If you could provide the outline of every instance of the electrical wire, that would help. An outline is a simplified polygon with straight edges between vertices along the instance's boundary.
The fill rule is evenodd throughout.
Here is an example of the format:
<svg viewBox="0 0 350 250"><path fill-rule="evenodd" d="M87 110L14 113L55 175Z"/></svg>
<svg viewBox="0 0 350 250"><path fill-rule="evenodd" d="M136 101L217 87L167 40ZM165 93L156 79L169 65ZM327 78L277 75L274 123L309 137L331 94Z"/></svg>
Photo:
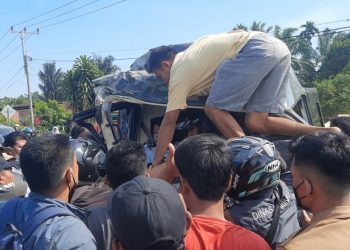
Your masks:
<svg viewBox="0 0 350 250"><path fill-rule="evenodd" d="M18 82L22 80L25 76L24 73L20 78L16 79L16 82ZM7 86L4 90L5 91L9 89L9 88L13 86L13 84L11 84Z"/></svg>
<svg viewBox="0 0 350 250"><path fill-rule="evenodd" d="M21 47L21 43L8 54L3 58L0 60L0 63L7 59L8 57L14 53ZM27 41L32 35L31 33L26 39L25 37L25 41Z"/></svg>
<svg viewBox="0 0 350 250"><path fill-rule="evenodd" d="M81 9L94 3L99 1L101 0L95 0L93 1L92 1L86 4L71 10L60 14L50 18L45 19L41 21L31 24L25 27L27 27L27 28L32 26L46 22L59 17L66 15L75 11Z"/></svg>
<svg viewBox="0 0 350 250"><path fill-rule="evenodd" d="M59 22L55 23L40 27L39 29L43 29L56 25L70 21L87 15L92 14L94 13L102 10L113 6L121 3L126 1L128 0L122 0L117 2L103 7L95 10L93 11L88 12L78 16L63 20Z"/></svg>
<svg viewBox="0 0 350 250"><path fill-rule="evenodd" d="M4 33L5 34L1 36L0 41L8 34L10 30L9 29Z"/></svg>
<svg viewBox="0 0 350 250"><path fill-rule="evenodd" d="M6 86L7 85L10 83L11 83L11 82L18 74L23 68L23 66L21 66L12 76L6 83L4 83L0 89L2 89L3 90Z"/></svg>
<svg viewBox="0 0 350 250"><path fill-rule="evenodd" d="M16 26L27 22L30 21L34 20L38 18L46 15L51 13L55 11L71 4L79 0L74 0L72 1L67 3L54 9L39 15L29 19L25 20L13 25L14 26Z"/></svg>
<svg viewBox="0 0 350 250"><path fill-rule="evenodd" d="M134 49L129 49L111 50L91 51L45 51L31 50L32 53L47 54L92 54L107 53L124 52L130 51L134 51L149 50L149 48L136 48Z"/></svg>
<svg viewBox="0 0 350 250"><path fill-rule="evenodd" d="M1 54L14 42L17 37L15 36L5 47L0 50L0 54Z"/></svg>
<svg viewBox="0 0 350 250"><path fill-rule="evenodd" d="M54 59L49 59L37 58L33 58L30 60L35 61L39 61L54 62L75 62L75 60ZM113 60L117 61L128 60L134 60L138 58L134 57L136 58L129 57L127 58L116 58Z"/></svg>

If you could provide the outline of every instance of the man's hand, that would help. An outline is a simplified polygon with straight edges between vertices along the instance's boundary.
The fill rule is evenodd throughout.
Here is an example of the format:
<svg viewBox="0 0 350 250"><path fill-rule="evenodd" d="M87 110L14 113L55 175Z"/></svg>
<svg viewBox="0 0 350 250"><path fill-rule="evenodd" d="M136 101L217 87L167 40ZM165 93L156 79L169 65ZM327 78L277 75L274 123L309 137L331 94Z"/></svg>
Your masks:
<svg viewBox="0 0 350 250"><path fill-rule="evenodd" d="M154 158L152 165L155 166L161 163L161 161L167 149L168 145L172 140L175 130L177 121L180 111L179 109L177 110L170 111L165 113L163 120L159 129L156 150Z"/></svg>
<svg viewBox="0 0 350 250"><path fill-rule="evenodd" d="M175 149L173 145L174 144L169 143L168 145L169 151L169 156L167 162L159 165L152 165L152 167L148 170L148 174L152 177L159 178L164 180L170 183L177 177L179 176L179 173L177 167L175 166L174 157Z"/></svg>

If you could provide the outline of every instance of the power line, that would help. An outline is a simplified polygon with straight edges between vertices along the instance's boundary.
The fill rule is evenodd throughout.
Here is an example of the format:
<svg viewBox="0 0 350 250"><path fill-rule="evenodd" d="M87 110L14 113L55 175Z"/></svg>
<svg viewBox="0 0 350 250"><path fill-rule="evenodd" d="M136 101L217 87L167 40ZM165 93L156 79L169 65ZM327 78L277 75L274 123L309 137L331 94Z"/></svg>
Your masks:
<svg viewBox="0 0 350 250"><path fill-rule="evenodd" d="M0 60L0 64L2 62L15 52L21 47L21 43L8 54L3 58ZM32 36L30 35L24 40L26 41Z"/></svg>
<svg viewBox="0 0 350 250"><path fill-rule="evenodd" d="M73 3L74 2L75 2L79 0L74 0L72 1L67 3L54 9L49 11L42 14L29 19L25 20L14 25L12 26L16 26L32 20L34 20L38 18L53 12L64 7L69 5Z"/></svg>
<svg viewBox="0 0 350 250"><path fill-rule="evenodd" d="M21 66L12 76L7 82L2 85L1 89L4 89L6 85L8 85L15 77L16 76L17 76L19 72L23 69L23 66Z"/></svg>
<svg viewBox="0 0 350 250"><path fill-rule="evenodd" d="M134 51L149 50L149 48L136 48L134 49L129 49L111 50L91 51L45 51L31 50L32 53L47 54L90 54L107 53L124 52L130 51Z"/></svg>
<svg viewBox="0 0 350 250"><path fill-rule="evenodd" d="M2 54L6 49L7 48L13 43L16 38L15 36L4 48L0 50L0 54Z"/></svg>
<svg viewBox="0 0 350 250"><path fill-rule="evenodd" d="M21 47L21 44L20 44L8 54L3 58L0 60L0 64L2 62L15 52Z"/></svg>
<svg viewBox="0 0 350 250"><path fill-rule="evenodd" d="M22 75L19 79L16 79L16 81L21 81L25 76L26 75ZM12 86L14 85L12 84L11 84L7 86L5 90L6 91L7 90Z"/></svg>
<svg viewBox="0 0 350 250"><path fill-rule="evenodd" d="M55 59L51 59L37 58L33 58L30 60L34 61L38 61L55 62L75 62L75 60ZM136 58L132 57L129 57L125 58L116 58L113 60L117 61L128 60L134 60L138 58L134 57Z"/></svg>
<svg viewBox="0 0 350 250"><path fill-rule="evenodd" d="M27 28L38 24L46 22L59 17L66 15L75 11L81 9L98 1L101 1L99 0L95 0L93 1L92 1L86 4L71 10L60 14L50 18L46 19L43 20L29 25L25 27L27 27Z"/></svg>
<svg viewBox="0 0 350 250"><path fill-rule="evenodd" d="M66 19L62 21L45 26L39 28L39 29L43 29L56 25L73 20L90 14L97 12L102 10L113 6L121 3L126 1L128 0L122 0L117 2L92 11L86 13L78 16L67 19Z"/></svg>
<svg viewBox="0 0 350 250"><path fill-rule="evenodd" d="M350 26L343 26L345 27L333 28L335 29L330 29L323 31L321 31L313 35L310 35L310 37L324 36L330 34L335 34L345 32L347 32L350 27ZM300 33L299 35L295 35L283 38L280 38L283 40L295 38L303 39L300 37ZM343 29L345 30L340 30Z"/></svg>
<svg viewBox="0 0 350 250"><path fill-rule="evenodd" d="M350 21L349 17L348 19L339 20L327 22L315 24L315 26L323 25L328 24L330 24L342 22L346 22Z"/></svg>
<svg viewBox="0 0 350 250"><path fill-rule="evenodd" d="M8 34L10 30L8 29L0 39L0 41Z"/></svg>

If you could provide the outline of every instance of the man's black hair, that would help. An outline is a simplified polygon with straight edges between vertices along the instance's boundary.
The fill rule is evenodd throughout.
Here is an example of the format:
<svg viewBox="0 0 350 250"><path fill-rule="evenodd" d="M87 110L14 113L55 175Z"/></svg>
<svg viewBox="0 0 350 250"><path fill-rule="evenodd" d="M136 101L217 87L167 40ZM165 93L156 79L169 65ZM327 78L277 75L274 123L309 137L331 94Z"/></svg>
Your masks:
<svg viewBox="0 0 350 250"><path fill-rule="evenodd" d="M131 180L136 176L145 175L147 168L147 160L146 155L144 151L143 145L137 142L126 140L121 140L118 144L113 146L107 153L105 164L106 174L113 190L122 184Z"/></svg>
<svg viewBox="0 0 350 250"><path fill-rule="evenodd" d="M84 132L85 128L81 126L77 125L75 125L71 130L71 135L72 139L77 139L82 132Z"/></svg>
<svg viewBox="0 0 350 250"><path fill-rule="evenodd" d="M175 56L177 52L172 48L168 46L161 46L150 50L150 53L147 65L146 64L146 69L148 73L153 73L153 72L161 67L161 62L167 60L172 60Z"/></svg>
<svg viewBox="0 0 350 250"><path fill-rule="evenodd" d="M348 116L340 116L332 119L330 125L332 127L337 127L341 129L343 133L344 133L349 136L350 136L350 117Z"/></svg>
<svg viewBox="0 0 350 250"><path fill-rule="evenodd" d="M46 135L39 136L29 139L21 151L20 156L20 163L23 174L31 191L41 194L45 194L56 189L62 180L65 170L73 164L74 152L70 145L68 136L61 134L44 134Z"/></svg>
<svg viewBox="0 0 350 250"><path fill-rule="evenodd" d="M202 134L190 137L181 142L176 149L175 154L175 163L182 177L186 179L192 189L199 199L210 201L219 201L222 197L228 186L232 171L232 157L225 141L221 138L215 135L207 134Z"/></svg>
<svg viewBox="0 0 350 250"><path fill-rule="evenodd" d="M5 136L4 145L5 147L9 147L13 148L18 140L27 140L28 138L26 134L22 132L18 131L14 132L12 132L9 134Z"/></svg>
<svg viewBox="0 0 350 250"><path fill-rule="evenodd" d="M290 150L294 157L294 166L307 169L313 168L323 175L335 186L341 188L346 187L350 187L350 137L343 134L328 132L322 132L312 135L307 135L296 138L290 143Z"/></svg>

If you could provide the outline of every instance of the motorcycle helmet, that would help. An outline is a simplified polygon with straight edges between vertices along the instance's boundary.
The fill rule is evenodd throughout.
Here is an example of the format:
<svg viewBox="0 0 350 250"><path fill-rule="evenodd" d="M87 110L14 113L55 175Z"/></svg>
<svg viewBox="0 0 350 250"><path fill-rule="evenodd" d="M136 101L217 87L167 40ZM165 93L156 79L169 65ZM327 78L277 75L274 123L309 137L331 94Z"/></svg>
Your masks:
<svg viewBox="0 0 350 250"><path fill-rule="evenodd" d="M99 177L104 175L105 173L104 163L105 159L105 153L100 145L95 141L84 138L70 139L70 144L75 152L79 168L79 180L81 181L92 182L96 181Z"/></svg>
<svg viewBox="0 0 350 250"><path fill-rule="evenodd" d="M247 136L237 139L230 139L228 142L228 146L231 152L233 159L233 178L230 190L227 193L228 196L236 199L241 199L267 188L275 186L280 180L281 164L280 156L273 143L257 137Z"/></svg>

